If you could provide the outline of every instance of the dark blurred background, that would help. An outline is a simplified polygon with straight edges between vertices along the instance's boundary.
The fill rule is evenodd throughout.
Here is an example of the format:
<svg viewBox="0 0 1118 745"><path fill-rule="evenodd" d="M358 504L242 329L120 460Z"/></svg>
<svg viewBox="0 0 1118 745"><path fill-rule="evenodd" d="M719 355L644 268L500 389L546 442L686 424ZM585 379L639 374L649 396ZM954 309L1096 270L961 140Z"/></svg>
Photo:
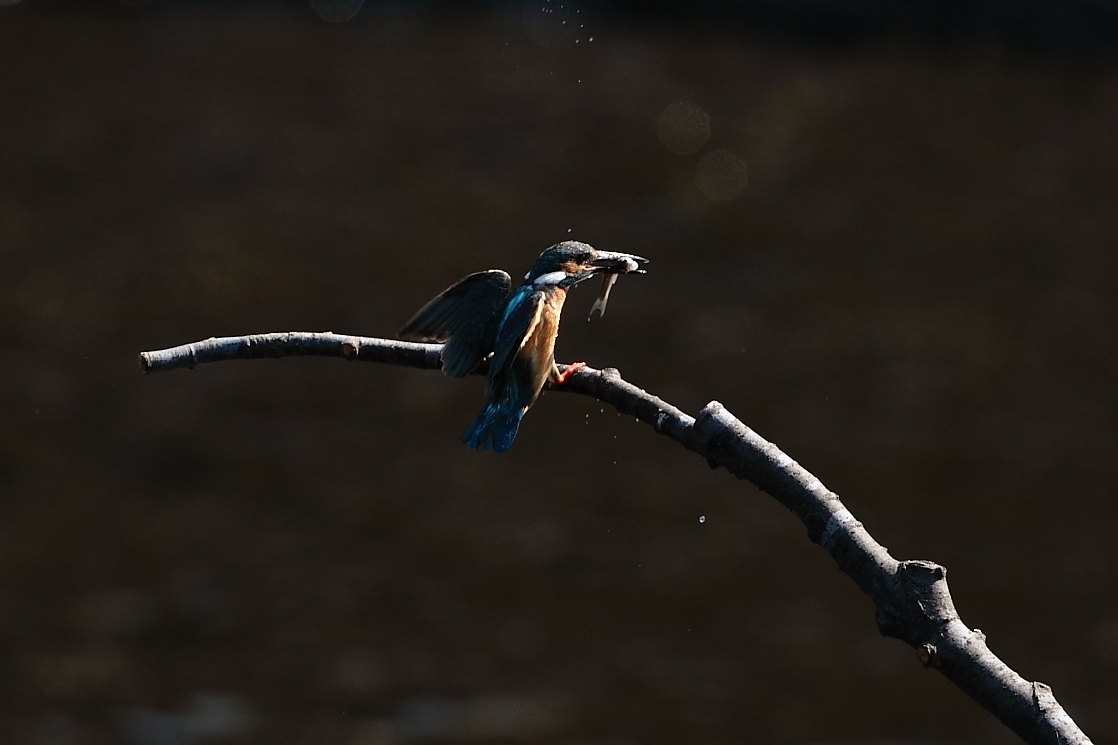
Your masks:
<svg viewBox="0 0 1118 745"><path fill-rule="evenodd" d="M389 337L430 296L468 272L499 266L520 277L540 250L566 237L650 257L649 274L620 280L604 320L584 321L594 292L581 287L569 301L557 356L609 367L692 413L715 398L819 476L896 556L945 563L962 617L1022 676L1044 681L1096 742L1118 739L1118 548L1116 396L1118 89L1114 14L1100 3L695 3L492 2L81 3L0 1L0 346L0 640L0 742L57 744L333 743L359 745L460 742L613 745L674 743L1015 742L1011 734L898 642L878 636L869 603L780 506L645 427L585 397L546 393L506 455L471 452L457 441L484 398L481 379L321 359L238 362L143 377L135 354L217 335L310 329Z"/></svg>

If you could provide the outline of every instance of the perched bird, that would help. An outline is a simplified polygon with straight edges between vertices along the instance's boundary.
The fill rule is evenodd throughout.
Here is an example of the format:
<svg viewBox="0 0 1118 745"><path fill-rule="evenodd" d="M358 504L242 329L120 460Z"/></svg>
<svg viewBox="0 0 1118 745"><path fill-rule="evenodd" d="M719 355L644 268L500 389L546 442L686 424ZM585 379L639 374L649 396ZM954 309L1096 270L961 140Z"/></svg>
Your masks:
<svg viewBox="0 0 1118 745"><path fill-rule="evenodd" d="M583 242L563 241L544 251L515 290L507 272L496 269L470 274L438 295L419 310L400 332L401 338L444 343L441 357L444 374L463 378L489 357L487 376L488 399L485 405L461 438L470 447L503 452L512 444L523 416L535 402L548 379L561 384L584 363L574 363L560 373L554 359L554 348L567 289L596 275L604 275L601 293L593 308L604 313L605 301L617 275L636 272L647 259L630 254L600 251Z"/></svg>

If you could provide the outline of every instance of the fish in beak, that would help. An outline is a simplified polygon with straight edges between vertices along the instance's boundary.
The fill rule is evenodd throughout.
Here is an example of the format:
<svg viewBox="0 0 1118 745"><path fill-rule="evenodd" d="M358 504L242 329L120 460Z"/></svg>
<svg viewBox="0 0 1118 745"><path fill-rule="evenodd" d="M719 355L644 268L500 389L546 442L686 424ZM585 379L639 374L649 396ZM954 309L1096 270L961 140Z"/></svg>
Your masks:
<svg viewBox="0 0 1118 745"><path fill-rule="evenodd" d="M599 251L592 262L595 272L602 274L602 282L599 293L591 307L587 318L588 322L592 317L594 312L598 311L600 318L604 314L611 290L621 274L636 273L645 273L645 270L639 268L640 264L646 263L647 259L635 255L620 253Z"/></svg>

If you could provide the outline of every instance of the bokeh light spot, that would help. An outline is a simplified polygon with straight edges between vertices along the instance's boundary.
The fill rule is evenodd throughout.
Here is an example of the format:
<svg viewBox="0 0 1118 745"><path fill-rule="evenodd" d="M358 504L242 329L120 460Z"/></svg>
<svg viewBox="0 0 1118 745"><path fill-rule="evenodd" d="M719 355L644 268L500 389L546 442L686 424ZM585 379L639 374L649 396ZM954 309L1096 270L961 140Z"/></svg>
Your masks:
<svg viewBox="0 0 1118 745"><path fill-rule="evenodd" d="M728 150L717 149L704 154L696 165L695 183L698 189L708 198L714 201L728 201L737 197L746 188L748 177L746 163L736 154Z"/></svg>
<svg viewBox="0 0 1118 745"><path fill-rule="evenodd" d="M688 154L696 152L707 142L711 135L710 118L706 111L692 102L683 101L671 104L663 110L659 118L658 132L661 143L671 152L679 154Z"/></svg>

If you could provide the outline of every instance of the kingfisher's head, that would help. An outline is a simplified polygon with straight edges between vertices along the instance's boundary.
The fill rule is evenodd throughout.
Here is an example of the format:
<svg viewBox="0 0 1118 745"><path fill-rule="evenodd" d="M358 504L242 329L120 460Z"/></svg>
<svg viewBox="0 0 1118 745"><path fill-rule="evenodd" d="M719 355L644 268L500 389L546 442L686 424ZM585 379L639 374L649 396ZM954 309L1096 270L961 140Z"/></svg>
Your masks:
<svg viewBox="0 0 1118 745"><path fill-rule="evenodd" d="M568 288L597 274L622 274L635 272L644 273L638 266L648 261L644 257L618 252L598 251L588 244L577 241L564 241L549 248L542 253L525 277L525 281L538 286Z"/></svg>

